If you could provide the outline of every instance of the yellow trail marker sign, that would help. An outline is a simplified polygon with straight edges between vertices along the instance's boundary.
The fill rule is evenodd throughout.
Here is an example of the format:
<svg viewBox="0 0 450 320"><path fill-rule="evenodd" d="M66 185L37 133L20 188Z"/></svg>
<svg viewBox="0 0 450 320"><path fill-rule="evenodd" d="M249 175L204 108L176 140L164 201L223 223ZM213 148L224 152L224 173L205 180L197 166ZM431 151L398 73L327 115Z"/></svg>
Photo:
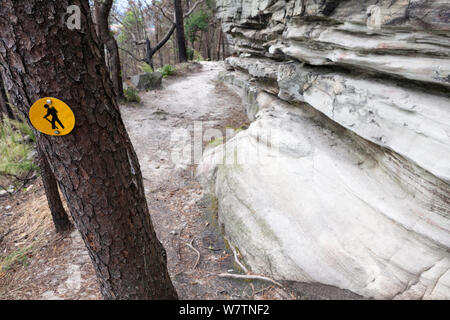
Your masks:
<svg viewBox="0 0 450 320"><path fill-rule="evenodd" d="M75 125L75 117L72 111L66 103L56 98L49 97L40 99L33 104L29 112L29 117L32 124L37 130L45 134L55 136L61 136L69 134L73 129Z"/></svg>

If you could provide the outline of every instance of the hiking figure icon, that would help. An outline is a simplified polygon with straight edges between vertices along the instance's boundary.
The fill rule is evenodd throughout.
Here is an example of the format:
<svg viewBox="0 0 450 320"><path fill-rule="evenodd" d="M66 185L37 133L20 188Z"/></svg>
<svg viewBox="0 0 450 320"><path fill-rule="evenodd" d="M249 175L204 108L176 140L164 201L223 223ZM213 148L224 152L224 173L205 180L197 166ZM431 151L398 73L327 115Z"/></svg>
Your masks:
<svg viewBox="0 0 450 320"><path fill-rule="evenodd" d="M57 125L56 127L56 122L60 125L63 130L64 128L64 126L59 119L57 113L59 112L53 107L51 107L47 104L46 103L43 107L47 109L47 113L43 118L50 122L52 126L52 129L58 129ZM47 117L52 116L52 118L50 121Z"/></svg>

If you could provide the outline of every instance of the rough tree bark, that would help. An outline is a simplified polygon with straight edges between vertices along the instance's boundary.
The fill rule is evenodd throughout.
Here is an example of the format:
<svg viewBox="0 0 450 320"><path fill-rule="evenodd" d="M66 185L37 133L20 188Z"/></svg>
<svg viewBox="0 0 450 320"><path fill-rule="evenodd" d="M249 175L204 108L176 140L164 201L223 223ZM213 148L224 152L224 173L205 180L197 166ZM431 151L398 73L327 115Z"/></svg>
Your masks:
<svg viewBox="0 0 450 320"><path fill-rule="evenodd" d="M95 41L95 32L87 0L55 0L51 1L29 0L2 0L0 11L0 64L4 69L6 89L15 93L12 97L24 97L26 101L18 105L21 113L27 115L29 105L39 98L46 96L58 97L71 107L76 117L76 126L69 135L57 137L49 136L36 132L37 143L45 155L66 199L74 221L86 245L97 275L103 296L107 299L176 299L177 295L168 274L165 250L157 238L148 211L139 164L121 117L115 94L98 45ZM68 30L62 19L69 5L79 5L81 12L81 30Z"/></svg>
<svg viewBox="0 0 450 320"><path fill-rule="evenodd" d="M60 197L57 183L46 158L44 153L37 147L38 156L38 160L41 173L42 180L44 187L48 203L56 230L59 233L64 233L72 229L72 225L68 216L64 208Z"/></svg>
<svg viewBox="0 0 450 320"><path fill-rule="evenodd" d="M176 21L176 32L177 36L178 52L178 58L179 62L186 62L187 60L186 42L185 39L184 25L183 12L181 0L174 0L174 4Z"/></svg>
<svg viewBox="0 0 450 320"><path fill-rule="evenodd" d="M121 73L121 66L120 61L119 48L117 42L111 32L109 28L109 22L108 20L111 9L112 8L113 0L103 0L102 4L97 4L96 10L99 10L96 14L97 28L98 35L101 42L106 48L109 54L111 67L111 78L113 85L115 93L119 98L123 96L123 85Z"/></svg>

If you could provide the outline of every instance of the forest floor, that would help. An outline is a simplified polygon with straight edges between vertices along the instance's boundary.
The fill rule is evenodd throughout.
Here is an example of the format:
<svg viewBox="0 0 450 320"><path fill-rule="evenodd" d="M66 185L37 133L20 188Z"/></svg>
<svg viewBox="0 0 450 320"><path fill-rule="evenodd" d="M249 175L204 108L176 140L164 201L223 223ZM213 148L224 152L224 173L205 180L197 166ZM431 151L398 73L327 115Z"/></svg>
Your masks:
<svg viewBox="0 0 450 320"><path fill-rule="evenodd" d="M166 248L169 272L180 299L338 299L357 298L353 294L327 286L302 284L283 281L283 289L267 282L232 279L217 277L221 273L240 273L232 252L225 242L215 223L216 205L209 195L199 184L195 178L194 143L194 121L203 131L212 128L223 131L227 128L240 128L249 124L240 97L226 87L216 81L218 74L224 68L220 62L202 62L197 71L164 79L162 88L141 94L142 102L138 105L122 105L120 110L139 159L152 221L159 239ZM41 181L37 179L23 191L11 197L0 197L0 299L101 299L93 268L79 233L75 230L65 236L55 234ZM209 141L200 141L195 147L204 147Z"/></svg>

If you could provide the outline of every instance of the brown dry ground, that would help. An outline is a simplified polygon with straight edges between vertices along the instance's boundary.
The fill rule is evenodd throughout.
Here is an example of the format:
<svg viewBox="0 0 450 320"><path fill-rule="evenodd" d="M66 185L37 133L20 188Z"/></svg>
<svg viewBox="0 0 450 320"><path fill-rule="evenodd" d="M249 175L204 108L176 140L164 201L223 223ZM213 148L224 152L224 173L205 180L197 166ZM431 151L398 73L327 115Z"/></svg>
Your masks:
<svg viewBox="0 0 450 320"><path fill-rule="evenodd" d="M195 163L188 161L183 164L173 160L173 153L193 144L191 140L194 121L200 121L204 129L213 128L223 131L226 127L239 128L248 124L239 96L215 81L218 72L223 70L221 64L204 62L200 70L185 68L181 75L165 79L161 89L142 94L142 104L122 107L122 116L140 161L149 209L158 237L167 251L169 273L181 299L303 299L356 298L353 294L330 287L283 282L284 288L279 288L269 283L260 281L247 281L216 277L220 273L228 272L237 273L242 272L234 261L233 255L215 224L216 206L210 195L195 180ZM40 178L27 185L28 189L13 196L0 198L0 299L101 299L92 265L78 231L74 231L62 236L55 233ZM188 136L173 134L181 130ZM188 152L187 158L192 158L192 152ZM203 146L209 141L203 141Z"/></svg>

